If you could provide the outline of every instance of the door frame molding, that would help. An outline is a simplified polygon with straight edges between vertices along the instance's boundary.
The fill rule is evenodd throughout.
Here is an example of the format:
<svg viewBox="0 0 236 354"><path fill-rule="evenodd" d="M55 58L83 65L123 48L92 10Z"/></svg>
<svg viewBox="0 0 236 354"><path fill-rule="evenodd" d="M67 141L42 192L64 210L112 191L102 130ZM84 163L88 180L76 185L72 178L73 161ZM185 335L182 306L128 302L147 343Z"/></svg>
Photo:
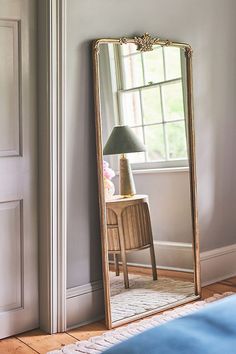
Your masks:
<svg viewBox="0 0 236 354"><path fill-rule="evenodd" d="M49 333L62 332L66 330L66 249L67 227L67 218L66 157L65 93L66 37L66 0L39 0L38 5L38 65L39 129L39 252L40 316L40 328Z"/></svg>

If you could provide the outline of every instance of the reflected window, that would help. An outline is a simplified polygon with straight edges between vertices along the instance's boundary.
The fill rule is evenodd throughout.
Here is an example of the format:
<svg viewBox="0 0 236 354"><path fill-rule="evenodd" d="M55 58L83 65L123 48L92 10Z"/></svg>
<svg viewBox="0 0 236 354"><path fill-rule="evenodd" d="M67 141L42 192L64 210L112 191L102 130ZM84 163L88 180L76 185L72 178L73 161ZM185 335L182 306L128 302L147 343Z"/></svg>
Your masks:
<svg viewBox="0 0 236 354"><path fill-rule="evenodd" d="M135 163L137 168L169 167L182 166L187 166L186 126L185 125L185 95L183 82L185 82L185 74L182 68L182 53L180 49L175 47L168 47L154 46L153 51L147 52L143 52L137 51L135 44L127 44L119 47L116 52L117 58L117 65L116 76L120 124L127 124L132 127L147 147L146 153L130 154L129 158L131 163Z"/></svg>

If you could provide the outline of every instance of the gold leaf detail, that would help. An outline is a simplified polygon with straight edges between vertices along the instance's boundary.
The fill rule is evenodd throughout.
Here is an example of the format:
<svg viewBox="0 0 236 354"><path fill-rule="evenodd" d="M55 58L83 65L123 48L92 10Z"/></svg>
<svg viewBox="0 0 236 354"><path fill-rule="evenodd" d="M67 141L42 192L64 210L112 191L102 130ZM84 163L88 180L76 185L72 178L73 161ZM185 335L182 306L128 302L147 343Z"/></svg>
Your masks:
<svg viewBox="0 0 236 354"><path fill-rule="evenodd" d="M123 44L127 44L128 40L127 42L127 38L123 37L119 39L120 44L122 45Z"/></svg>
<svg viewBox="0 0 236 354"><path fill-rule="evenodd" d="M172 45L172 42L169 40L165 40L165 44L163 45L168 46Z"/></svg>
<svg viewBox="0 0 236 354"><path fill-rule="evenodd" d="M94 44L94 49L97 54L99 53L99 41L95 41Z"/></svg>
<svg viewBox="0 0 236 354"><path fill-rule="evenodd" d="M143 36L139 37L135 37L134 40L134 41L138 48L137 49L143 52L150 51L154 50L153 49L153 45L159 44L160 38L154 38L149 35L150 34L146 32Z"/></svg>
<svg viewBox="0 0 236 354"><path fill-rule="evenodd" d="M191 58L193 53L193 49L190 47L186 47L185 50L185 55L187 58Z"/></svg>

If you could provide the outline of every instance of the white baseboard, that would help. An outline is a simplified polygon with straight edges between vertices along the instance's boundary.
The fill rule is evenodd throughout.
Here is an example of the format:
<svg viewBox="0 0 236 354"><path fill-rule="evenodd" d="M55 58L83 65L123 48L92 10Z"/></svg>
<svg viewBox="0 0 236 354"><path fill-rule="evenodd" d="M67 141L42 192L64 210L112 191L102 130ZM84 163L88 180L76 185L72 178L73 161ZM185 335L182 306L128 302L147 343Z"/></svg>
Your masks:
<svg viewBox="0 0 236 354"><path fill-rule="evenodd" d="M92 282L79 286L67 289L67 299L72 298L76 296L84 295L84 294L96 291L98 291L103 288L102 280L98 280L100 281L96 281Z"/></svg>
<svg viewBox="0 0 236 354"><path fill-rule="evenodd" d="M67 329L71 329L75 327L81 326L104 318L104 302L103 287L102 280L100 280L83 285L67 289L67 298L66 302L67 312Z"/></svg>
<svg viewBox="0 0 236 354"><path fill-rule="evenodd" d="M158 241L154 241L154 247L156 256L156 260L157 268L164 269L179 270L188 272L193 270L193 257L192 246L190 243L172 242ZM149 267L150 265L150 252L148 248L144 250L127 254L127 262L129 265Z"/></svg>
<svg viewBox="0 0 236 354"><path fill-rule="evenodd" d="M231 245L203 252L200 254L201 268L201 280L202 286L208 285L236 275L236 244Z"/></svg>

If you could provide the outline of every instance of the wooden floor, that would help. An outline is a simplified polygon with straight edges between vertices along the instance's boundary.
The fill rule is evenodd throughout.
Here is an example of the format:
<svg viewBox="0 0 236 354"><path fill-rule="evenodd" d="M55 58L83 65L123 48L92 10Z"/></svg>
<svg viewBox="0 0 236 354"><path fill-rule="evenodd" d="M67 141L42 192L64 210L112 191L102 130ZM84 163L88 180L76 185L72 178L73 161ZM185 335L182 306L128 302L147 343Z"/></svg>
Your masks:
<svg viewBox="0 0 236 354"><path fill-rule="evenodd" d="M85 340L92 336L100 335L106 331L105 325L101 322L97 322L95 323L71 330L65 333L59 334L49 335L40 330L35 330L18 335L14 337L8 338L0 341L0 354L14 353L17 354L45 353L51 350L58 349L63 346L81 340ZM236 277L234 277L229 279L213 284L203 288L202 297L205 298L212 296L215 293L223 293L229 291L236 292Z"/></svg>

